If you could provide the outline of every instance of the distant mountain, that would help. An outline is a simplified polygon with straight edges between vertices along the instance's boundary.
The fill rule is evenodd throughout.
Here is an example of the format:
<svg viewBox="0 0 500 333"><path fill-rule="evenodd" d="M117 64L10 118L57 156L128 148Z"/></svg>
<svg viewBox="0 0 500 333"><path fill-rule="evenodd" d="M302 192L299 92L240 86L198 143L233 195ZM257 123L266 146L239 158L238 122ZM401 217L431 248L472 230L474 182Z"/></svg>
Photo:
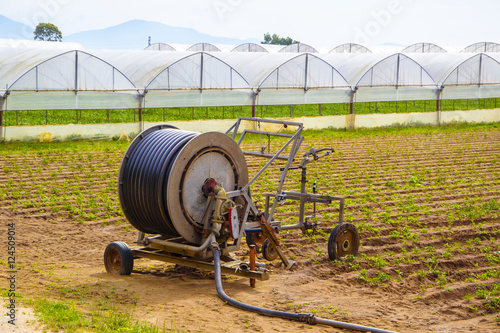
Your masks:
<svg viewBox="0 0 500 333"><path fill-rule="evenodd" d="M132 20L121 24L103 29L85 31L65 36L63 30L63 42L75 42L81 44L84 48L91 49L144 49L148 43L148 37L151 36L151 42L156 43L161 42L169 44L193 44L203 42L217 44L225 44L236 45L247 42L261 43L258 39L251 39L243 40L231 38L213 36L199 32L190 28L185 28L175 27L152 21L138 20ZM12 20L4 16L0 15L0 39L24 39L33 40L33 35L34 27Z"/></svg>
<svg viewBox="0 0 500 333"><path fill-rule="evenodd" d="M12 20L4 16L0 15L0 38L5 39L28 39L33 40L34 34L33 36L34 27Z"/></svg>
<svg viewBox="0 0 500 333"><path fill-rule="evenodd" d="M191 44L203 42L218 44L229 44L236 45L247 42L252 42L261 43L256 39L243 40L221 37L217 37L202 33L190 28L185 28L175 27L152 21L138 20L132 20L121 24L98 30L87 31L76 33L62 38L67 42L76 42L89 49L144 49L148 43L148 37L151 36L151 43L156 43L161 42L169 44Z"/></svg>

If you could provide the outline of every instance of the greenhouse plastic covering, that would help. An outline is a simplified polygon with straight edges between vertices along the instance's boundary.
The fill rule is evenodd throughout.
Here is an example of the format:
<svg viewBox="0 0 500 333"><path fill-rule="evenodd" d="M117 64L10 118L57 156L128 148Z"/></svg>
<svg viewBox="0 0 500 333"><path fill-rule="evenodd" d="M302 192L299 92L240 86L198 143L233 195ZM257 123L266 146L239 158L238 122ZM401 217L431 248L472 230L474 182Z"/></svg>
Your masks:
<svg viewBox="0 0 500 333"><path fill-rule="evenodd" d="M269 52L266 48L259 44L251 43L243 43L245 44L241 44L234 48L231 52Z"/></svg>
<svg viewBox="0 0 500 333"><path fill-rule="evenodd" d="M298 53L305 52L314 53L318 53L318 51L313 47L309 45L302 43L296 43L285 46L278 52L287 52Z"/></svg>
<svg viewBox="0 0 500 333"><path fill-rule="evenodd" d="M351 43L346 43L338 46L332 49L329 53L373 53L367 48L359 44Z"/></svg>
<svg viewBox="0 0 500 333"><path fill-rule="evenodd" d="M478 43L475 43L468 46L461 51L462 52L469 53L490 52L500 52L500 44L491 42L482 42Z"/></svg>
<svg viewBox="0 0 500 333"><path fill-rule="evenodd" d="M0 105L3 110L101 109L251 105L342 103L354 102L479 98L500 97L500 53L368 53L248 52L255 44L242 44L247 51L233 52L129 50L89 50L41 47L22 46L18 47L0 47Z"/></svg>
<svg viewBox="0 0 500 333"><path fill-rule="evenodd" d="M176 51L176 49L170 45L165 43L154 43L145 48L145 50L154 51Z"/></svg>
<svg viewBox="0 0 500 333"><path fill-rule="evenodd" d="M221 52L220 48L212 44L208 43L197 43L188 48L186 51L192 51L196 52L197 51L216 52Z"/></svg>
<svg viewBox="0 0 500 333"><path fill-rule="evenodd" d="M430 43L416 43L405 48L400 52L403 53L446 53L447 51L443 48L437 45Z"/></svg>

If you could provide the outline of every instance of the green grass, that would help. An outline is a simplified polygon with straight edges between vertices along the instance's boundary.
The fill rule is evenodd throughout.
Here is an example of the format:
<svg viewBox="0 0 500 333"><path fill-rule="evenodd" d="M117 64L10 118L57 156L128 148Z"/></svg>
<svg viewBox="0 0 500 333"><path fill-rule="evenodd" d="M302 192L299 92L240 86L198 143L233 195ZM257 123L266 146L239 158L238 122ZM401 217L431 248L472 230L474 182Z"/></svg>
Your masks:
<svg viewBox="0 0 500 333"><path fill-rule="evenodd" d="M97 306L86 314L77 309L74 302L61 302L48 300L44 298L40 298L30 302L38 318L46 327L52 331L77 332L91 332L104 333L109 332L132 333L140 333L181 332L174 327L170 329L162 328L161 329L146 321L142 321L132 320L131 311L121 311L117 308L104 306Z"/></svg>
<svg viewBox="0 0 500 333"><path fill-rule="evenodd" d="M140 112L136 109L125 109L123 110L50 110L28 111L4 111L3 126L78 124L119 123L138 122ZM252 106L229 106L227 107L197 107L163 108L146 109L142 110L142 120L151 122L197 120L206 119L235 119L241 116L252 116ZM283 105L255 106L255 117L272 118L297 117L310 117L328 115L344 115L349 113L349 103L334 103L333 104ZM432 100L425 101L375 102L353 103L353 114L379 114L396 113L427 112L436 111L436 101ZM493 109L500 105L498 99L467 99L462 100L442 100L440 106L441 111L458 110Z"/></svg>
<svg viewBox="0 0 500 333"><path fill-rule="evenodd" d="M0 155L22 154L27 153L36 153L42 155L52 153L62 155L68 153L89 152L98 151L102 152L123 151L129 146L130 142L124 141L94 141L83 140L79 141L70 141L46 143L42 144L37 142L17 143L12 143L0 145ZM49 159L47 163L51 162Z"/></svg>
<svg viewBox="0 0 500 333"><path fill-rule="evenodd" d="M492 286L488 287L487 287L483 285L478 285L476 288L476 296L480 299L484 300L484 305L487 307L492 308L490 309L500 310L500 284L493 284Z"/></svg>

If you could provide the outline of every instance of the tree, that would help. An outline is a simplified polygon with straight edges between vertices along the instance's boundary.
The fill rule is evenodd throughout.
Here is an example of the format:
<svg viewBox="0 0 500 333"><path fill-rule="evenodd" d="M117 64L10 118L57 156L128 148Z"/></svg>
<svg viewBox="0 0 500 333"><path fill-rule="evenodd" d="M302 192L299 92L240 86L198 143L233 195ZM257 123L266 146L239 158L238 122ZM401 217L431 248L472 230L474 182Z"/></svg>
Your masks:
<svg viewBox="0 0 500 333"><path fill-rule="evenodd" d="M264 41L261 42L261 44L265 44L284 45L288 45L297 43L301 43L299 41L293 40L293 39L289 37L283 38L279 37L277 34L273 34L272 37L269 33L265 33L264 36Z"/></svg>
<svg viewBox="0 0 500 333"><path fill-rule="evenodd" d="M61 42L62 40L62 34L58 28L54 25L50 23L39 23L36 28L34 32L34 40L49 41L57 41Z"/></svg>

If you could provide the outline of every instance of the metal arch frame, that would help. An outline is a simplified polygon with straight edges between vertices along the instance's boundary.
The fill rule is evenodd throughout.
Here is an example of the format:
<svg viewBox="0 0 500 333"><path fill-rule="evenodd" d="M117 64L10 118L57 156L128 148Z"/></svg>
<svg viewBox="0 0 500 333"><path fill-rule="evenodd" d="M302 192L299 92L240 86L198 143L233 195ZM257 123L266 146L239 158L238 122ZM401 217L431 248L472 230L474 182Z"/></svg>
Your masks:
<svg viewBox="0 0 500 333"><path fill-rule="evenodd" d="M275 124L285 126L296 126L297 128L294 134L288 134L257 130L252 130L244 129L237 143L240 145L247 133L254 134L260 134L270 136L285 137L290 139L274 154L242 150L243 154L252 156L256 156L265 158L269 158L269 160L257 173L253 178L249 180L248 184L238 191L232 191L227 193L228 198L229 197L240 195L246 196L252 184L274 161L278 159L287 161L280 177L277 193L281 193L287 173L304 138L300 135L303 129L303 124L301 123L288 121L269 119L246 117L241 117L224 133L229 135L232 131L232 138L236 141L237 133L242 121L251 121L259 123L257 124L264 123ZM253 214L258 215L258 210L253 204L251 200L248 200ZM293 145L288 155L289 156L281 155L284 150L291 145ZM277 202L275 202L268 217L269 220L272 220L272 216L274 212Z"/></svg>
<svg viewBox="0 0 500 333"><path fill-rule="evenodd" d="M148 82L144 88L145 95L149 90L165 90L164 88L160 89L149 89L150 85L160 76L167 71L167 75L170 76L170 68L175 65L185 60L197 55L200 55L201 59L200 64L200 86L197 88L189 88L192 90L210 90L203 87L204 77L203 78L204 68L204 55L209 56L229 67L231 71L231 86L229 90L237 89L241 89L245 90L248 89L254 91L247 79L240 74L237 70L226 62L219 58L213 55L208 53L208 51L196 51L172 62L165 67L159 72ZM234 72L249 86L244 88L232 88L232 73ZM169 83L168 84L167 91L176 90L186 90L183 88L170 88L170 79L168 78ZM202 42L197 44L203 44Z"/></svg>
<svg viewBox="0 0 500 333"><path fill-rule="evenodd" d="M85 54L102 62L110 66L113 70L113 91L135 91L139 92L139 88L121 71L113 65L107 61L93 54L80 50L69 50L56 55L50 57L46 59L35 65L23 73L11 84L7 87L6 92L17 91L25 91L21 90L12 89L13 86L32 70L35 69L36 73L36 91L39 91L38 86L38 67L52 60L57 58L68 54L75 53L75 72L74 89L54 89L42 90L45 91L87 91L85 90L80 90L78 86L78 67L79 63L78 56L78 52ZM125 89L114 89L114 73L115 71L122 75L134 88L123 90Z"/></svg>

